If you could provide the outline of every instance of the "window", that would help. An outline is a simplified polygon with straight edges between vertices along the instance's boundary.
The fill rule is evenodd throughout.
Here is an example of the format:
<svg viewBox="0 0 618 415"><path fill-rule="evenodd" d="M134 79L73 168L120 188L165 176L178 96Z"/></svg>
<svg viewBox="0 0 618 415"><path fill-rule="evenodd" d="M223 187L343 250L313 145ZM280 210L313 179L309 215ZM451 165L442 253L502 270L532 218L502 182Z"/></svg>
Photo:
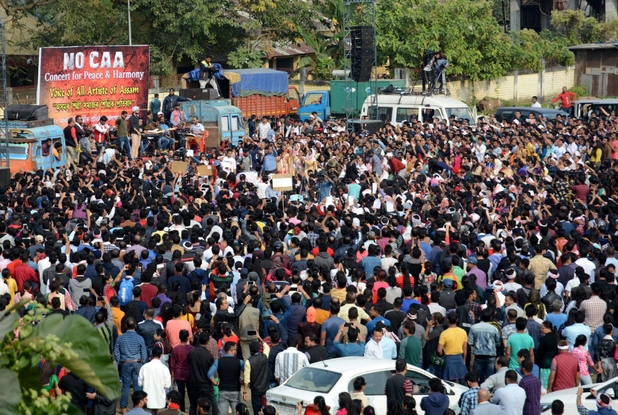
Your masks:
<svg viewBox="0 0 618 415"><path fill-rule="evenodd" d="M431 122L432 121L434 117L439 119L440 121L442 119L442 115L440 109L438 108L427 107L423 108L423 121L427 121Z"/></svg>
<svg viewBox="0 0 618 415"><path fill-rule="evenodd" d="M456 119L463 119L472 120L472 116L468 108L463 107L461 108L445 108L446 114L449 119L452 115L454 115Z"/></svg>
<svg viewBox="0 0 618 415"><path fill-rule="evenodd" d="M397 111L396 122L400 123L406 121L417 120L418 118L418 112L419 112L418 108L398 108Z"/></svg>
<svg viewBox="0 0 618 415"><path fill-rule="evenodd" d="M241 129L241 125L239 117L235 115L231 117L231 130L233 131L237 131Z"/></svg>
<svg viewBox="0 0 618 415"><path fill-rule="evenodd" d="M321 104L322 94L306 94L304 102L304 106L312 105L317 104Z"/></svg>
<svg viewBox="0 0 618 415"><path fill-rule="evenodd" d="M28 160L29 144L27 143L10 143L8 147L8 153L10 159L23 160Z"/></svg>
<svg viewBox="0 0 618 415"><path fill-rule="evenodd" d="M387 379L391 377L392 375L390 371L381 371L379 372L369 373L360 375L364 378L367 385L364 392L367 396L385 395L385 387ZM348 386L348 390L351 394L354 390L354 379L352 379Z"/></svg>
<svg viewBox="0 0 618 415"><path fill-rule="evenodd" d="M321 369L306 367L297 372L290 378L286 384L287 387L319 393L328 393L333 388L340 378L342 374Z"/></svg>
<svg viewBox="0 0 618 415"><path fill-rule="evenodd" d="M428 384L430 377L418 372L412 371L414 370L409 370L406 374L406 378L411 380L414 385L414 389L413 394L427 395L431 392Z"/></svg>
<svg viewBox="0 0 618 415"><path fill-rule="evenodd" d="M225 132L230 130L229 127L229 117L227 116L222 116L221 119L221 130Z"/></svg>
<svg viewBox="0 0 618 415"><path fill-rule="evenodd" d="M501 118L502 119L510 122L513 116L513 112L511 111L505 111L499 114Z"/></svg>
<svg viewBox="0 0 618 415"><path fill-rule="evenodd" d="M377 107L377 111L375 106L370 106L369 111L370 119L376 119L390 121L392 120L392 114L393 108L391 107Z"/></svg>

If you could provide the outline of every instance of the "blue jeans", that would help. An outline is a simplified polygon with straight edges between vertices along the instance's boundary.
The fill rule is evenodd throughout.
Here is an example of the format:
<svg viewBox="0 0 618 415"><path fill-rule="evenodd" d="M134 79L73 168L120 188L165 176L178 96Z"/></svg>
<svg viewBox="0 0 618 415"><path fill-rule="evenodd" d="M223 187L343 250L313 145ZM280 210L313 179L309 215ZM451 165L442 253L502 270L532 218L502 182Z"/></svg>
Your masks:
<svg viewBox="0 0 618 415"><path fill-rule="evenodd" d="M138 362L133 362L120 365L121 371L122 389L122 393L120 401L120 408L127 408L128 404L130 388L132 382L135 391L143 390L138 384L138 378L139 372L143 364Z"/></svg>
<svg viewBox="0 0 618 415"><path fill-rule="evenodd" d="M123 153L123 148L126 149L126 153L130 158L131 152L131 146L128 137L118 137L117 140L118 149L121 154Z"/></svg>
<svg viewBox="0 0 618 415"><path fill-rule="evenodd" d="M442 367L439 367L433 364L430 364L427 370L430 373L437 377L442 378Z"/></svg>
<svg viewBox="0 0 618 415"><path fill-rule="evenodd" d="M495 370L495 357L485 358L486 357L481 358L475 357L474 361L473 370L477 372L479 376L479 383L483 382L490 376L494 374Z"/></svg>
<svg viewBox="0 0 618 415"><path fill-rule="evenodd" d="M174 144L174 140L168 137L162 136L158 138L158 142L157 144L159 149L162 150L170 150Z"/></svg>

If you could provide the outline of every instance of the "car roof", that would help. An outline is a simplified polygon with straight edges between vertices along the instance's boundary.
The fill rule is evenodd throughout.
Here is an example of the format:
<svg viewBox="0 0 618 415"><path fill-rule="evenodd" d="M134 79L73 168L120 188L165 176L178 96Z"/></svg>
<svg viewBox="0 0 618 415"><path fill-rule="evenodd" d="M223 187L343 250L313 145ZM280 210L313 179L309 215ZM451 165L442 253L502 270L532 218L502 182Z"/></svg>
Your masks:
<svg viewBox="0 0 618 415"><path fill-rule="evenodd" d="M612 98L613 99L610 99L596 100L591 103L595 105L612 104L618 104L618 99Z"/></svg>
<svg viewBox="0 0 618 415"><path fill-rule="evenodd" d="M345 357L341 358L331 359L323 362L317 362L310 365L307 367L322 369L340 373L349 372L357 372L362 371L362 372L374 370L389 370L391 371L395 369L395 361L390 359L367 358L363 357Z"/></svg>
<svg viewBox="0 0 618 415"><path fill-rule="evenodd" d="M377 99L378 105L382 104L395 105L439 105L448 108L470 108L465 103L449 96L437 96L415 95L387 94L379 94ZM363 104L371 105L373 95L369 95Z"/></svg>
<svg viewBox="0 0 618 415"><path fill-rule="evenodd" d="M541 113L564 114L568 114L568 113L562 110L554 109L550 108L520 107L501 107L496 110L497 113L511 110L512 111L532 111Z"/></svg>

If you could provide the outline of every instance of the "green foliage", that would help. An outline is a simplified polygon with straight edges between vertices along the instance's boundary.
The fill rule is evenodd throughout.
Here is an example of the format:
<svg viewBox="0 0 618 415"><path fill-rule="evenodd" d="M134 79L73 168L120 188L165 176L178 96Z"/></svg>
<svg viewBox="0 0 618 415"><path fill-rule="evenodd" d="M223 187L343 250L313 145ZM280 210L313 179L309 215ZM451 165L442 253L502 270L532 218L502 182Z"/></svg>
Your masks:
<svg viewBox="0 0 618 415"><path fill-rule="evenodd" d="M513 70L520 69L535 70L537 71L541 69L541 59L546 59L546 67L574 65L575 60L574 55L568 48L568 41L565 37L550 31L543 31L540 34L532 30L525 29L519 32L510 32L512 45L511 52L512 54Z"/></svg>
<svg viewBox="0 0 618 415"><path fill-rule="evenodd" d="M509 22L510 18L510 1L506 0L493 0L492 3L493 7L492 10L492 14L502 27L504 27L504 21Z"/></svg>
<svg viewBox="0 0 618 415"><path fill-rule="evenodd" d="M464 75L473 80L493 79L505 75L510 67L511 54L507 46L509 39L492 15L493 4L486 0L471 1L467 0L447 0L443 3L432 0L384 0L379 3L377 16L378 34L377 43L380 55L389 57L395 67L421 67L424 49L443 50L450 61L446 74L453 75Z"/></svg>
<svg viewBox="0 0 618 415"><path fill-rule="evenodd" d="M599 22L593 17L586 18L582 10L566 10L562 11L552 11L551 24L559 30L562 31L568 40L569 45L574 45L584 43L612 42L618 40L618 19Z"/></svg>
<svg viewBox="0 0 618 415"><path fill-rule="evenodd" d="M328 80L332 79L332 71L335 67L335 61L333 57L339 49L339 44L334 41L332 37L328 37L318 33L307 31L303 29L298 29L304 41L308 46L313 48L315 52L315 56L307 56L302 58L298 63L299 68L308 67L308 71L315 79L324 80Z"/></svg>
<svg viewBox="0 0 618 415"><path fill-rule="evenodd" d="M76 13L75 2L70 0L57 0L48 5L43 4L33 8L31 17L35 17L37 22L37 30L32 33L29 39L31 47L35 48L49 46L72 46L122 44L128 44L127 15L126 3L123 8L110 1L92 0L81 0L80 9L89 11L85 13ZM101 16L114 16L114 19L102 19Z"/></svg>
<svg viewBox="0 0 618 415"><path fill-rule="evenodd" d="M568 89L577 95L577 97L582 97L589 96L590 92L586 86L582 85L575 85Z"/></svg>
<svg viewBox="0 0 618 415"><path fill-rule="evenodd" d="M225 2L221 0L213 0L201 2L187 2L172 0L140 0L135 4L132 16L134 30L133 39L133 44L149 44L151 48L151 72L155 74L169 74L173 72L174 65L185 56L195 63L199 61L205 53L220 54L236 48L242 39L242 29L229 18L229 10Z"/></svg>
<svg viewBox="0 0 618 415"><path fill-rule="evenodd" d="M42 357L53 364L57 363L63 365L96 389L100 393L114 400L118 395L118 375L109 355L107 346L95 328L81 316L70 316L64 319L58 314L43 317L49 311L41 305L31 303L28 313L19 322L19 314L7 312L0 317L0 415L8 414L43 415L79 414L78 410L70 405L70 396L61 396L52 398L42 390L37 366ZM15 337L14 332L15 328L19 328L19 337Z"/></svg>
<svg viewBox="0 0 618 415"><path fill-rule="evenodd" d="M242 46L228 54L228 60L227 62L230 67L239 69L246 68L258 68L262 66L263 60L262 62L263 52L256 50L251 50L246 46Z"/></svg>
<svg viewBox="0 0 618 415"><path fill-rule="evenodd" d="M545 59L547 66L574 64L574 54L566 48L570 45L570 39L562 35L547 31L540 33L530 30L524 30L507 35L503 33L503 29L494 16L502 10L500 0L482 0L471 2L467 0L446 0L442 3L432 0L385 0L380 2L377 15L378 31L378 53L383 62L388 57L393 67L421 68L424 49L444 51L450 62L447 75L462 75L472 80L485 80L498 78L513 70L541 70L541 59ZM588 19L579 20L579 15L575 14L564 19L569 26L588 27ZM597 26L591 26L589 31L594 34Z"/></svg>

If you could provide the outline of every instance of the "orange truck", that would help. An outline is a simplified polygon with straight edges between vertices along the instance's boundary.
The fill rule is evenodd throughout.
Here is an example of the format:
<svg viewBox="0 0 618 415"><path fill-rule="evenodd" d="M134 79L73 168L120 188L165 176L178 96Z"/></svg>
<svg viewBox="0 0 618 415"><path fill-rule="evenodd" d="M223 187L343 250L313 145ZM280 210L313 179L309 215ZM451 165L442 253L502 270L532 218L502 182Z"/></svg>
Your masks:
<svg viewBox="0 0 618 415"><path fill-rule="evenodd" d="M229 94L233 105L241 109L245 118L255 115L259 118L263 116L284 117L290 115L297 114L300 106L300 95L297 88L288 84L288 72L265 68L256 68L254 69L226 69L223 74L229 82Z"/></svg>

